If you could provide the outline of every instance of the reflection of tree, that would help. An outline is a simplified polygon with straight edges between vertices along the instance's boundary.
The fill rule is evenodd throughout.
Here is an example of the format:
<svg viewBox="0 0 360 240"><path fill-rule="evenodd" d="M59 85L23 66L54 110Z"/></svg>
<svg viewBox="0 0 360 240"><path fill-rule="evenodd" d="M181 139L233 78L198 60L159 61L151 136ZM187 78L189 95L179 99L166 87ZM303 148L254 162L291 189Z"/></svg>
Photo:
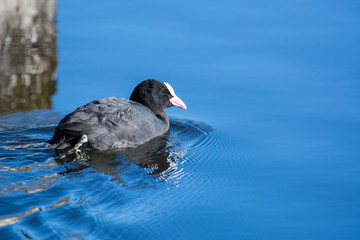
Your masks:
<svg viewBox="0 0 360 240"><path fill-rule="evenodd" d="M56 5L55 0L36 0L32 1L14 0L0 0L0 113L43 108L51 108L51 96L56 92L56 68L57 64L55 19Z"/></svg>

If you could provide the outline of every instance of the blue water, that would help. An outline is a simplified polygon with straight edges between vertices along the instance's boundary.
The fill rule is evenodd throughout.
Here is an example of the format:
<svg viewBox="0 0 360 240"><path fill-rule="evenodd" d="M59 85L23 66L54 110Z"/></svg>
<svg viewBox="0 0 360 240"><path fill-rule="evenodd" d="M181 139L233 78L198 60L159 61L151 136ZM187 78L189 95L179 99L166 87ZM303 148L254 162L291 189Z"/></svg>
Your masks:
<svg viewBox="0 0 360 240"><path fill-rule="evenodd" d="M0 235L4 239L360 239L360 1L329 1L155 1L62 1L57 2L57 44L58 48L57 91L52 100L53 109L13 113L0 116ZM55 125L65 114L94 99L111 96L129 97L132 90L139 82L148 78L169 82L188 107L186 111L176 108L166 110L171 120L171 128L168 134L136 150L127 152L90 152L79 158L60 161L54 151L46 148L45 141L51 137Z"/></svg>

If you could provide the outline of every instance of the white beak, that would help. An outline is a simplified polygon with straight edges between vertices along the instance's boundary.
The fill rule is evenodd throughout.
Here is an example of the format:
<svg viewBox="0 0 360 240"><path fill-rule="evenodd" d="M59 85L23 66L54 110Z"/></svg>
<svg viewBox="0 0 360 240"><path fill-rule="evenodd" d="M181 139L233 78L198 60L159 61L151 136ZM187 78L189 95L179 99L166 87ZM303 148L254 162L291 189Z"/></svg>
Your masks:
<svg viewBox="0 0 360 240"><path fill-rule="evenodd" d="M185 104L180 98L176 96L174 91L170 84L169 84L165 82L164 85L165 83L165 85L168 89L170 93L173 97L170 100L171 103L175 106L183 109L187 109L187 108Z"/></svg>
<svg viewBox="0 0 360 240"><path fill-rule="evenodd" d="M170 99L170 102L175 106L183 109L187 109L187 108L185 104L180 98L175 95L175 96Z"/></svg>

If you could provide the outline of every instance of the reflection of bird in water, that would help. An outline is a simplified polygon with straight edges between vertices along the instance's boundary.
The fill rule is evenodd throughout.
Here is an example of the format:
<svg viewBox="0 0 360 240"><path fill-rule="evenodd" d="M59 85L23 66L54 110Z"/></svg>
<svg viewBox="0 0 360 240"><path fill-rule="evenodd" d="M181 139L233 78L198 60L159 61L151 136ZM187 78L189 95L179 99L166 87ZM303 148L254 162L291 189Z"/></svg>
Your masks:
<svg viewBox="0 0 360 240"><path fill-rule="evenodd" d="M68 155L64 158L58 160L58 162L63 163L67 170L61 173L66 174L73 172L77 172L89 167L114 177L113 179L122 182L122 184L127 185L124 175L138 179L141 178L146 181L147 176L151 175L156 178L163 173L169 171L170 168L176 166L178 157L173 157L176 153L172 146L168 146L168 141L169 131L163 135L155 138L143 145L135 149L117 150L101 151L92 149ZM161 176L162 180L168 180ZM167 177L171 177L170 173Z"/></svg>
<svg viewBox="0 0 360 240"><path fill-rule="evenodd" d="M91 149L85 149L80 153L75 152L61 159L56 160L68 169L61 174L81 171L90 167L113 177L113 180L118 181L127 186L132 185L139 185L137 184L128 184L135 179L148 183L149 178L158 181L171 182L172 185L177 185L180 179L185 175L192 174L184 170L184 164L187 159L187 152L191 149L202 148L208 146L213 143L208 138L213 131L212 127L202 123L187 120L171 119L171 128L164 135L157 137L137 148L118 150L112 150L102 151Z"/></svg>

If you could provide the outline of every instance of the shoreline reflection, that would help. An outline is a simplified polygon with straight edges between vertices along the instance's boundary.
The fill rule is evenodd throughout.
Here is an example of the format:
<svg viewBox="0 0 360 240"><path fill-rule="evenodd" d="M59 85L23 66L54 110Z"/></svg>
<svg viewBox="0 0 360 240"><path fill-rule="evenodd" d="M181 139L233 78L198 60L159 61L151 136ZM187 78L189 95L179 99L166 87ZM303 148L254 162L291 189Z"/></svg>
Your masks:
<svg viewBox="0 0 360 240"><path fill-rule="evenodd" d="M56 91L56 80L57 56L55 19L56 9L56 0L11 1L0 1L0 113L8 113L36 109L48 109L52 107L51 97Z"/></svg>

